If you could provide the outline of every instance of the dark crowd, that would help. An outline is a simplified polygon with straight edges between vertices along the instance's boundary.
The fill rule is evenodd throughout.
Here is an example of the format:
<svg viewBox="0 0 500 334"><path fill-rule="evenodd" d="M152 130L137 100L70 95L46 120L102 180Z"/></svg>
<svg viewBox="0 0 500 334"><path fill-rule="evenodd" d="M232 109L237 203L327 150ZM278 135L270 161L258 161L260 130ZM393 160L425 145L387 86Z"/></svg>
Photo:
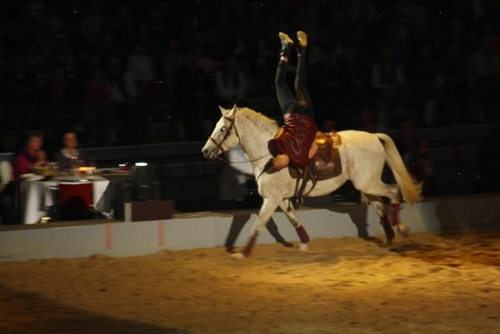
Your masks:
<svg viewBox="0 0 500 334"><path fill-rule="evenodd" d="M172 140L204 140L213 123L219 116L218 106L244 105L259 97L274 97L273 86L274 72L279 56L279 30L294 34L299 29L309 34L308 81L318 124L325 130L355 128L373 131L398 128L406 121L420 127L430 127L496 121L499 107L500 52L499 35L500 0L397 0L393 1L373 0L232 0L88 0L0 1L0 150L9 152L23 144L22 134L28 130L43 130L46 144L52 142L59 146L61 135L69 129L77 132L82 146L113 145L148 142L162 135ZM153 129L162 129L159 136Z"/></svg>

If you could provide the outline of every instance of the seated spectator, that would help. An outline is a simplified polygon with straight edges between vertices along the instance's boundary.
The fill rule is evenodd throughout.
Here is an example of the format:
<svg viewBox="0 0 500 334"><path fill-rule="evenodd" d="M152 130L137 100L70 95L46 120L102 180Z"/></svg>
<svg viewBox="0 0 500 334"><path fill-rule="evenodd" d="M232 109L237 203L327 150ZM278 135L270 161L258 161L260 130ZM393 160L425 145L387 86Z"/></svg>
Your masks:
<svg viewBox="0 0 500 334"><path fill-rule="evenodd" d="M19 186L23 176L34 172L36 167L41 167L47 164L47 155L42 148L43 144L43 137L41 133L33 132L28 135L26 143L23 149L14 155L12 163L12 174L8 182L3 185L2 197L1 200L1 208L2 224L15 224L20 222L20 209L21 189Z"/></svg>
<svg viewBox="0 0 500 334"><path fill-rule="evenodd" d="M47 155L43 148L43 135L37 132L33 132L28 135L25 147L18 153L14 156L13 163L13 181L18 182L24 174L33 173L36 167L41 167L47 164Z"/></svg>
<svg viewBox="0 0 500 334"><path fill-rule="evenodd" d="M87 164L87 159L84 153L79 150L78 147L79 144L76 132L72 131L68 131L64 133L63 142L63 146L60 151L57 152L56 156L56 160L58 164L60 171L65 172L71 171L71 170L75 165L76 163L81 164Z"/></svg>

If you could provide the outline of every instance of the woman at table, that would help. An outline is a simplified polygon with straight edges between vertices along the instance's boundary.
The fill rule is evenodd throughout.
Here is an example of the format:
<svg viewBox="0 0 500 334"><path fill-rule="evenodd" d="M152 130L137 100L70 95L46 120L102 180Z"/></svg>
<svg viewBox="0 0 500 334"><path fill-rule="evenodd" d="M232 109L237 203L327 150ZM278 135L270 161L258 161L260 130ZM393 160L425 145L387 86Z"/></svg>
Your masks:
<svg viewBox="0 0 500 334"><path fill-rule="evenodd" d="M33 173L34 168L44 166L48 163L47 159L47 155L43 148L43 135L38 132L29 133L25 146L20 152L15 155L13 161L12 165L13 175L13 181L18 182L24 174Z"/></svg>
<svg viewBox="0 0 500 334"><path fill-rule="evenodd" d="M34 172L34 168L43 166L47 164L47 155L43 149L43 137L41 133L37 132L29 133L24 148L14 155L12 162L12 176L11 181L7 184L3 190L3 195L7 197L9 203L7 210L10 212L8 222L4 221L3 224L8 223L19 223L20 219L20 204L22 196L20 184L22 176Z"/></svg>
<svg viewBox="0 0 500 334"><path fill-rule="evenodd" d="M78 148L79 144L78 139L76 132L72 131L66 131L63 136L63 146L59 152L57 152L56 160L58 164L60 171L65 172L70 171L77 164L86 165L87 159L85 155Z"/></svg>

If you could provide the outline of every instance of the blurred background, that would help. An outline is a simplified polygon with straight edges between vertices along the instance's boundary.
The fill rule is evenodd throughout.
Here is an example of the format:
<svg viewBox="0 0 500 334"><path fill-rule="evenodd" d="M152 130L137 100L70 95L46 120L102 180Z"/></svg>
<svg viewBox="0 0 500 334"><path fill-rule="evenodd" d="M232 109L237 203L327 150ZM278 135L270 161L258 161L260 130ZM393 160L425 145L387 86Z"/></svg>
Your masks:
<svg viewBox="0 0 500 334"><path fill-rule="evenodd" d="M51 158L61 147L63 133L70 129L78 134L80 147L99 168L146 160L153 168L159 189L157 197L174 199L178 210L201 210L222 207L219 195L222 171L226 168L222 163L203 160L200 150L220 115L218 106L246 105L280 121L281 115L273 90L274 72L280 49L278 31L284 31L295 37L296 30L305 30L309 35L308 64L308 81L318 124L324 131L350 129L385 132L394 138L411 172L424 182L424 196L434 196L499 192L498 170L500 87L500 0L378 0L259 0L164 0L66 0L26 1L0 0L0 159L8 160L23 147L26 133L34 130L43 132L45 149ZM357 195L348 184L328 198L334 201L356 200ZM254 185L249 185L247 205L256 205Z"/></svg>

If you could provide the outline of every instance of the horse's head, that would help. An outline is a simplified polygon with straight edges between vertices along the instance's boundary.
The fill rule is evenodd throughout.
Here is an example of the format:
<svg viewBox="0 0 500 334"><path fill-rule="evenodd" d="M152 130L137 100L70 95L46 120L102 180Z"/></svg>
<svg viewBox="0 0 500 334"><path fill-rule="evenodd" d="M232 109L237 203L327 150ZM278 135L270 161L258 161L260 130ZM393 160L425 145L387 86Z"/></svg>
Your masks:
<svg viewBox="0 0 500 334"><path fill-rule="evenodd" d="M235 104L231 109L226 109L219 107L222 115L220 119L216 124L214 129L210 137L202 149L203 156L207 159L216 159L222 154L238 144L239 140L235 126L235 120L237 108Z"/></svg>

